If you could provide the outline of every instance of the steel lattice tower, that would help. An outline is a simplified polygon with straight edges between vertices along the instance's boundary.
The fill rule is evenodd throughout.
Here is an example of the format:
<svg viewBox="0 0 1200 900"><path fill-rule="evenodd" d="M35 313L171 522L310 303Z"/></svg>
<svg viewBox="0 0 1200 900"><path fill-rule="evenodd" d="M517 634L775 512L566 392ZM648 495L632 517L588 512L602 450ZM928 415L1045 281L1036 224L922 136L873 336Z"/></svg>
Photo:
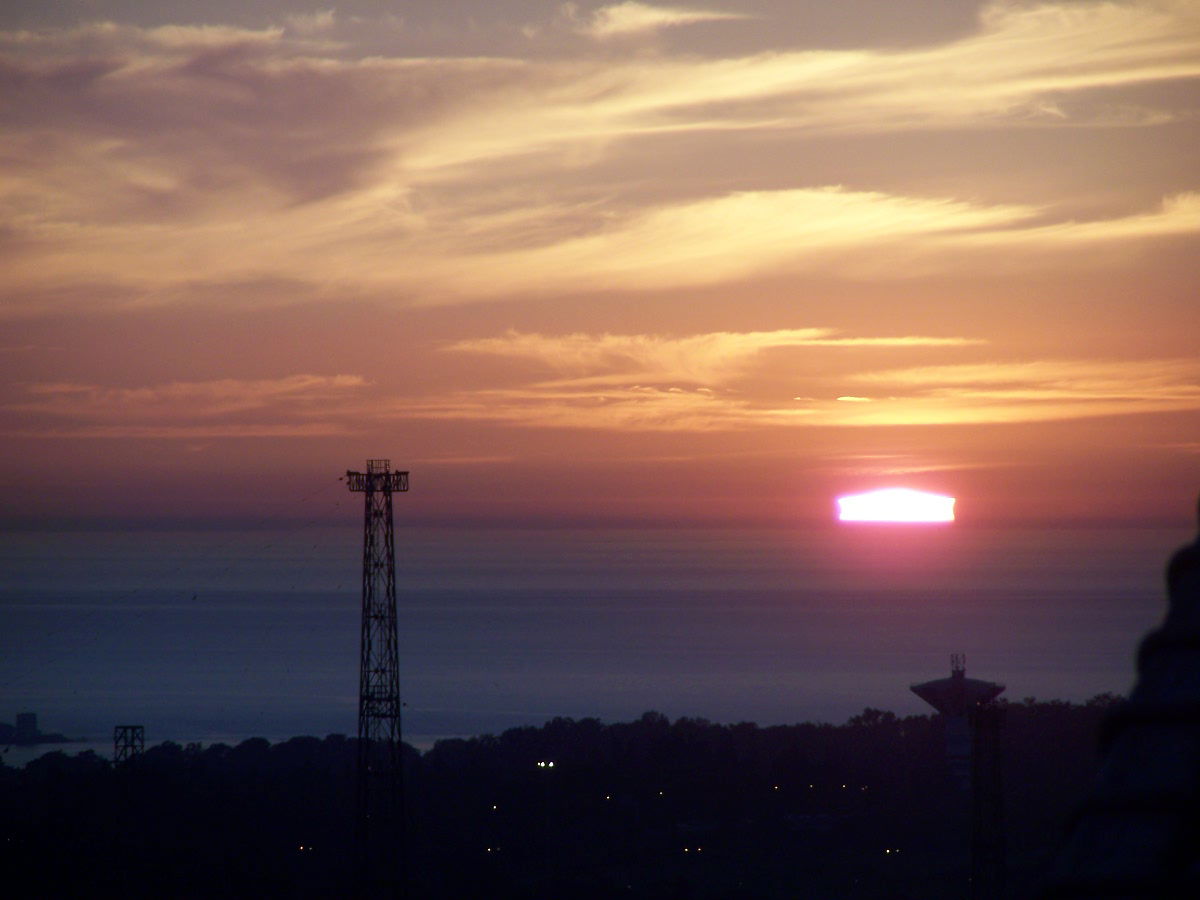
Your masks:
<svg viewBox="0 0 1200 900"><path fill-rule="evenodd" d="M358 725L357 823L362 895L376 897L401 895L403 838L403 791L401 738L401 706L398 663L393 510L392 493L408 491L408 472L391 472L389 460L370 459L365 473L346 472L349 491L365 493L362 587L362 614Z"/></svg>
<svg viewBox="0 0 1200 900"><path fill-rule="evenodd" d="M119 725L114 727L114 764L119 764L134 760L143 754L145 745L144 726L138 725Z"/></svg>

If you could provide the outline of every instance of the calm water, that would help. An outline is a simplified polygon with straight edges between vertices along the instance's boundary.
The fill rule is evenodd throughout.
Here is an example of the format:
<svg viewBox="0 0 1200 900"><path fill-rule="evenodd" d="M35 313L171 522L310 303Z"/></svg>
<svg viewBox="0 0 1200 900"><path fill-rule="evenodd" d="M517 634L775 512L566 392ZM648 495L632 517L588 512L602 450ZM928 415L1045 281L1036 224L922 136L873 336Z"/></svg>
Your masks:
<svg viewBox="0 0 1200 900"><path fill-rule="evenodd" d="M1081 700L1103 691L1125 692L1132 681L1135 643L1164 613L1161 572L1169 554L1192 535L1164 528L991 529L955 527L833 526L805 531L401 529L397 540L402 683L406 739L425 747L438 736L474 734L564 716L627 720L645 711L767 724L811 720L842 721L870 705L903 713L924 711L907 685L947 674L950 652L966 652L969 675L1006 683L1008 696ZM114 723L144 723L149 743L355 731L360 533L354 526L240 532L6 534L0 554L0 720L12 722L17 711L36 710L43 730L90 737L107 753ZM14 749L5 759L20 761L29 751Z"/></svg>

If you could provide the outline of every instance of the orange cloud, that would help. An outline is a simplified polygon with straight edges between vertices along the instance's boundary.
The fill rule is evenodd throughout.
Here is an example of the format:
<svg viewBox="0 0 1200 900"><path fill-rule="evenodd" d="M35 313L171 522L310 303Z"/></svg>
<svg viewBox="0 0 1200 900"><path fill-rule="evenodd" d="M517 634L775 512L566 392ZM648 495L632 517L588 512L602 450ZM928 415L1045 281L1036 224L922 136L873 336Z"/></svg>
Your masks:
<svg viewBox="0 0 1200 900"><path fill-rule="evenodd" d="M597 39L602 39L656 31L661 28L680 26L701 22L743 19L746 15L677 7L655 6L627 0L623 2L601 7L593 12L587 23L579 28L581 32Z"/></svg>
<svg viewBox="0 0 1200 900"><path fill-rule="evenodd" d="M543 428L574 428L625 431L697 432L739 430L758 425L795 422L809 415L807 410L758 410L746 399L699 389L669 388L639 385L590 389L558 385L538 385L527 389L468 391L440 399L407 406L405 412L416 417L501 422Z"/></svg>
<svg viewBox="0 0 1200 900"><path fill-rule="evenodd" d="M1016 207L983 207L949 200L900 197L830 188L742 192L649 210L602 226L581 237L566 237L540 247L510 249L500 253L478 253L446 265L434 277L461 293L477 295L518 289L544 291L587 288L665 288L717 283L770 270L852 270L861 275L892 269L889 248L899 253L914 253L918 239L949 232L1011 225L1031 215L1032 210ZM862 252L871 246L874 260Z"/></svg>
<svg viewBox="0 0 1200 900"><path fill-rule="evenodd" d="M977 33L933 47L885 51L849 50L765 53L730 59L639 59L620 66L607 59L601 68L580 64L572 81L548 80L544 90L515 97L510 105L497 109L468 111L430 131L409 161L418 169L460 166L469 161L555 150L631 136L727 128L749 130L886 131L971 126L1055 125L1099 119L1113 125L1110 107L1085 101L1067 108L1064 99L1090 90L1196 77L1200 71L1200 15L1193 4L1048 3L1036 6L999 2L983 8ZM713 114L714 104L722 104L722 115Z"/></svg>
<svg viewBox="0 0 1200 900"><path fill-rule="evenodd" d="M801 329L779 332L704 335L670 340L653 336L569 335L559 339L513 333L503 338L464 342L451 348L493 352L541 361L568 377L515 389L467 391L416 405L412 414L425 417L511 422L526 426L669 431L724 431L780 426L894 426L1031 422L1200 409L1200 362L1181 359L1129 361L1059 360L942 365L852 373L840 381L879 389L872 394L822 396L818 384L786 405L724 386L740 375L757 353L769 347L854 346L953 346L969 343L961 339L884 338L868 339L826 337L826 329Z"/></svg>
<svg viewBox="0 0 1200 900"><path fill-rule="evenodd" d="M729 57L605 48L550 30L538 33L538 54L427 56L386 49L407 34L402 26L379 27L381 45L342 40L359 23L320 12L279 27L85 25L75 29L0 33L0 59L23 87L7 96L0 127L0 213L7 241L0 270L10 297L5 314L38 313L51 295L85 306L118 296L128 305L185 300L197 286L284 278L326 296L390 294L398 303L447 302L576 290L685 288L782 271L830 273L859 280L960 268L963 249L1020 246L1064 251L1102 239L1141 240L1199 230L1196 195L1179 192L1159 210L1080 222L1044 196L1002 202L857 185L809 184L791 163L722 180L686 181L662 193L643 172L647 140L703 139L713 158L784 137L802 147L815 136L1005 127L1151 127L1191 115L1177 102L1142 111L1136 97L1109 97L1121 88L1200 77L1200 16L1194 4L998 4L987 6L974 33L936 44L885 50L772 51ZM737 14L623 2L598 9L591 25L613 35Z"/></svg>
<svg viewBox="0 0 1200 900"><path fill-rule="evenodd" d="M869 426L907 424L949 424L1026 422L1200 409L1200 362L1193 359L1164 359L1156 360L1051 360L944 365L863 373L851 377L854 382L880 387L881 393L871 404L853 404L853 408L838 410L827 408L821 418L831 424Z"/></svg>
<svg viewBox="0 0 1200 900"><path fill-rule="evenodd" d="M329 418L327 404L353 396L368 386L362 377L351 375L322 376L302 374L276 379L250 380L223 379L203 382L175 382L151 387L125 388L73 383L35 383L26 388L27 399L5 405L11 411L91 423L79 432L97 436L136 436L149 432L165 436L264 435L330 433L332 426L325 424L259 421L216 424L195 421L251 414L270 418ZM57 433L58 426L47 426L45 434Z"/></svg>
<svg viewBox="0 0 1200 900"><path fill-rule="evenodd" d="M1200 233L1200 193L1185 192L1163 199L1159 210L1115 218L1090 221L1072 221L958 235L948 238L948 242L962 245L1007 248L1020 244L1027 248L1052 250L1067 245L1129 240L1184 234Z"/></svg>
<svg viewBox="0 0 1200 900"><path fill-rule="evenodd" d="M341 423L325 422L311 422L290 424L239 424L231 423L206 425L130 424L99 424L68 427L28 428L4 429L3 436L10 438L29 438L41 440L70 440L91 439L138 440L147 439L192 440L259 438L312 438L345 435L353 432Z"/></svg>
<svg viewBox="0 0 1200 900"><path fill-rule="evenodd" d="M811 347L948 347L985 343L977 339L958 337L906 336L872 337L844 337L827 327L748 332L717 332L674 338L656 335L583 334L549 335L511 331L500 337L464 340L446 346L447 351L482 353L528 359L538 362L561 374L571 376L569 384L575 385L654 380L711 384L723 382L740 373L758 354L771 349Z"/></svg>

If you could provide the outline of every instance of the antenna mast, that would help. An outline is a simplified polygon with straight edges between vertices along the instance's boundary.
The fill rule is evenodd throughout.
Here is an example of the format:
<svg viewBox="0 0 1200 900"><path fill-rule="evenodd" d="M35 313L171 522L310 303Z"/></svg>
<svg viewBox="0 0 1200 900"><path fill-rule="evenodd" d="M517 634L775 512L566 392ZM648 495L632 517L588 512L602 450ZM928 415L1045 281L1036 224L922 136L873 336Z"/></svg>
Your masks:
<svg viewBox="0 0 1200 900"><path fill-rule="evenodd" d="M362 895L368 897L401 896L401 857L403 850L403 789L401 743L401 707L398 666L394 538L392 493L408 491L408 472L391 472L389 459L369 459L366 473L346 471L348 490L365 494L362 588L362 613L358 724L357 825Z"/></svg>

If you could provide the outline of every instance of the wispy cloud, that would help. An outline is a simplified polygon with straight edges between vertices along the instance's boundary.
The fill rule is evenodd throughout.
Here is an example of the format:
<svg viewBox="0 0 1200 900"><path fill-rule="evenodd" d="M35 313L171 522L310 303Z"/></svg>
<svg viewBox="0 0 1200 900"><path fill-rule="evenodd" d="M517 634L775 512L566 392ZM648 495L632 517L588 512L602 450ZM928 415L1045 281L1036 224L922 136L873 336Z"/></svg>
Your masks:
<svg viewBox="0 0 1200 900"><path fill-rule="evenodd" d="M148 387L130 388L64 382L31 384L26 387L26 398L5 405L9 411L41 414L57 418L103 423L97 433L103 433L105 428L132 429L128 434L169 424L168 431L180 429L177 423L268 411L274 417L290 417L321 409L331 402L353 396L369 384L358 375L326 376L299 374L276 379L247 380L227 379L199 382L175 382ZM200 423L182 427L192 436L205 436L215 429L216 433L227 434L229 426ZM262 422L250 425L242 423L233 430L263 428ZM274 422L264 427L286 430L294 426Z"/></svg>
<svg viewBox="0 0 1200 900"><path fill-rule="evenodd" d="M976 34L935 46L893 51L850 50L765 53L729 59L685 58L635 59L624 65L579 66L565 83L558 79L505 107L501 115L469 113L430 132L427 151L418 151L411 162L420 167L459 165L469 160L541 151L626 136L713 129L885 132L951 127L1054 126L1099 118L1111 123L1111 105L1086 96L1088 91L1200 76L1200 15L1193 4L1052 3L1034 6L1000 1L984 8Z"/></svg>
<svg viewBox="0 0 1200 900"><path fill-rule="evenodd" d="M703 385L719 384L736 375L764 351L789 348L822 347L951 347L985 343L978 339L961 337L911 336L858 337L844 336L830 328L804 328L746 332L715 332L679 337L644 334L584 334L549 335L511 331L498 337L461 340L445 346L447 351L481 353L525 359L540 363L561 376L568 377L573 385L629 382L633 380L679 382Z"/></svg>
<svg viewBox="0 0 1200 900"><path fill-rule="evenodd" d="M922 453L842 453L829 458L828 470L840 474L896 476L915 475L939 472L951 472L1005 468L1024 467L1035 464L1027 460L1013 460L1010 455L1000 454L995 458L974 462L940 460L941 454L936 448Z"/></svg>
<svg viewBox="0 0 1200 900"><path fill-rule="evenodd" d="M385 217L354 199L303 205L245 216L234 228L220 224L220 218L170 224L38 226L38 238L3 266L10 286L32 296L101 281L134 303L167 302L209 282L264 282L284 276L322 292L364 291L413 303L441 303L603 289L676 289L724 283L770 273L820 273L864 281L894 279L979 265L966 251L984 254L1015 247L1047 254L1106 241L1128 241L1200 232L1200 195L1184 194L1167 200L1159 211L1115 218L1049 224L1031 207L978 205L949 199L905 197L830 188L743 192L615 216L588 209L575 221L559 221L553 212L531 208L522 214L487 213L453 221L453 207L426 216L401 200ZM512 237L523 230L522 222L537 222L540 233L532 243L512 245ZM1034 252L1004 265L1044 266ZM397 267L395 258L402 248L412 267Z"/></svg>
<svg viewBox="0 0 1200 900"><path fill-rule="evenodd" d="M493 354L540 363L552 377L509 388L485 387L391 403L385 398L363 399L368 383L359 376L296 375L278 379L170 383L146 388L119 388L69 383L27 385L26 398L5 405L7 412L40 415L43 425L4 428L6 436L141 438L311 437L349 433L349 426L407 417L515 424L526 427L671 432L743 431L766 427L860 427L1034 422L1200 409L1200 363L1193 359L1121 360L1048 360L937 365L852 372L832 380L858 389L854 394L830 393L823 377L792 376L803 392L787 401L737 387L744 375L770 351L826 348L946 350L979 342L962 338L841 336L826 328L737 333L724 332L674 338L646 335L542 335L511 332L499 338L459 341L446 350ZM916 472L922 468L881 462L881 470ZM473 458L447 458L444 463L470 462Z"/></svg>
<svg viewBox="0 0 1200 900"><path fill-rule="evenodd" d="M0 434L7 438L24 438L40 440L71 440L94 439L129 440L206 440L260 438L282 439L327 437L350 434L352 430L340 422L274 423L234 424L98 424L62 427L31 428L27 427L0 428ZM194 451L202 448L188 448Z"/></svg>
<svg viewBox="0 0 1200 900"><path fill-rule="evenodd" d="M972 343L960 338L838 338L821 328L738 334L720 333L673 340L651 336L569 335L558 338L512 333L502 338L462 342L451 349L492 352L541 362L563 377L535 382L520 388L465 391L416 405L416 416L508 422L535 427L676 431L722 431L781 426L860 427L1032 422L1200 409L1200 363L1189 359L1143 360L1053 360L939 365L852 373L833 380L858 387L859 394L832 394L812 377L792 380L809 389L787 402L730 387L758 354L769 349L819 347L952 347Z"/></svg>
<svg viewBox="0 0 1200 900"><path fill-rule="evenodd" d="M742 14L669 6L656 6L627 0L620 3L601 7L593 12L579 29L583 33L598 39L650 32L663 28L692 24L700 22L743 19L748 17Z"/></svg>
<svg viewBox="0 0 1200 900"><path fill-rule="evenodd" d="M917 237L1013 224L1031 215L1031 210L1017 207L986 207L948 200L901 197L831 188L741 192L653 209L601 227L582 237L569 237L545 246L473 255L470 265L458 265L440 274L443 281L472 294L514 289L518 283L532 291L528 272L546 273L541 290L619 286L630 288L675 287L717 283L771 269L841 268L848 252L858 258L850 267L868 276L873 266L862 259L861 248L894 246ZM890 267L890 257L876 261L879 268Z"/></svg>
<svg viewBox="0 0 1200 900"><path fill-rule="evenodd" d="M838 425L952 424L1038 421L1200 409L1200 361L1193 359L1154 359L1150 360L1049 360L942 365L861 373L850 378L856 383L878 387L881 393L869 404L854 404L840 412L826 409L824 418Z"/></svg>
<svg viewBox="0 0 1200 900"><path fill-rule="evenodd" d="M291 14L287 16L285 20L288 28L296 33L303 35L313 35L330 31L336 24L336 11L331 8L323 10L316 10L311 12Z"/></svg>
<svg viewBox="0 0 1200 900"><path fill-rule="evenodd" d="M680 337L644 334L584 334L549 335L511 331L499 337L464 340L447 345L445 351L489 354L532 362L543 367L551 377L516 388L463 391L405 406L412 414L424 417L505 422L538 427L658 431L729 431L768 425L801 424L821 418L821 410L809 404L776 405L738 391L739 380L771 352L820 348L865 349L911 349L954 348L983 343L976 339L954 336L848 336L828 328L800 328L753 332L716 332Z"/></svg>
<svg viewBox="0 0 1200 900"><path fill-rule="evenodd" d="M1200 193L1187 192L1164 198L1159 209L1150 212L1136 213L1127 216L1089 221L1070 221L957 235L947 239L956 244L1004 248L1016 245L1051 250L1065 246L1120 241L1184 234L1200 233Z"/></svg>
<svg viewBox="0 0 1200 900"><path fill-rule="evenodd" d="M357 285L359 289L398 290L436 302L472 297L616 287L638 289L712 284L775 269L847 271L862 279L896 272L896 261L917 253L914 239L969 233L979 229L1003 228L1028 219L1034 211L1025 207L984 206L951 200L902 197L832 188L743 192L615 214L596 209L581 210L573 222L537 206L513 215L481 210L473 216L451 206L434 213L422 213L398 196L386 210L359 196L276 209L258 187L250 192L266 205L242 215L235 227L221 224L234 209L202 212L170 222L42 224L33 229L40 238L6 267L9 280L32 290L104 277L134 293L156 291L167 296L188 284L218 279L249 281L282 274L320 284ZM528 243L513 245L511 236L532 220L543 230ZM398 268L394 258L401 247L415 264ZM503 238L508 245L488 248Z"/></svg>
<svg viewBox="0 0 1200 900"><path fill-rule="evenodd" d="M0 120L1 273L12 296L74 295L85 305L116 295L130 304L185 299L194 285L284 277L335 296L354 292L428 303L580 290L686 288L778 271L829 272L853 278L893 277L915 258L923 271L954 267L963 248L1027 246L1065 250L1106 239L1138 240L1199 230L1196 195L1182 192L1157 209L1080 221L1045 200L999 202L942 193L807 182L790 163L717 181L692 180L658 194L646 144L703 137L716 157L781 137L801 143L818 136L1002 127L1153 126L1190 112L1179 103L1142 117L1125 89L1200 77L1200 11L1190 3L999 3L986 7L973 33L937 44L899 49L774 51L728 56L605 46L543 29L529 56L425 55L343 40L345 29L363 26L326 10L273 27L85 25L72 29L0 33L0 75L8 87ZM740 13L620 2L582 19L595 34L617 35L737 16Z"/></svg>
<svg viewBox="0 0 1200 900"><path fill-rule="evenodd" d="M745 400L703 390L635 385L599 389L547 384L532 386L528 389L464 391L445 397L406 406L406 414L426 418L496 422L543 428L596 429L622 431L696 431L739 430L763 419Z"/></svg>

